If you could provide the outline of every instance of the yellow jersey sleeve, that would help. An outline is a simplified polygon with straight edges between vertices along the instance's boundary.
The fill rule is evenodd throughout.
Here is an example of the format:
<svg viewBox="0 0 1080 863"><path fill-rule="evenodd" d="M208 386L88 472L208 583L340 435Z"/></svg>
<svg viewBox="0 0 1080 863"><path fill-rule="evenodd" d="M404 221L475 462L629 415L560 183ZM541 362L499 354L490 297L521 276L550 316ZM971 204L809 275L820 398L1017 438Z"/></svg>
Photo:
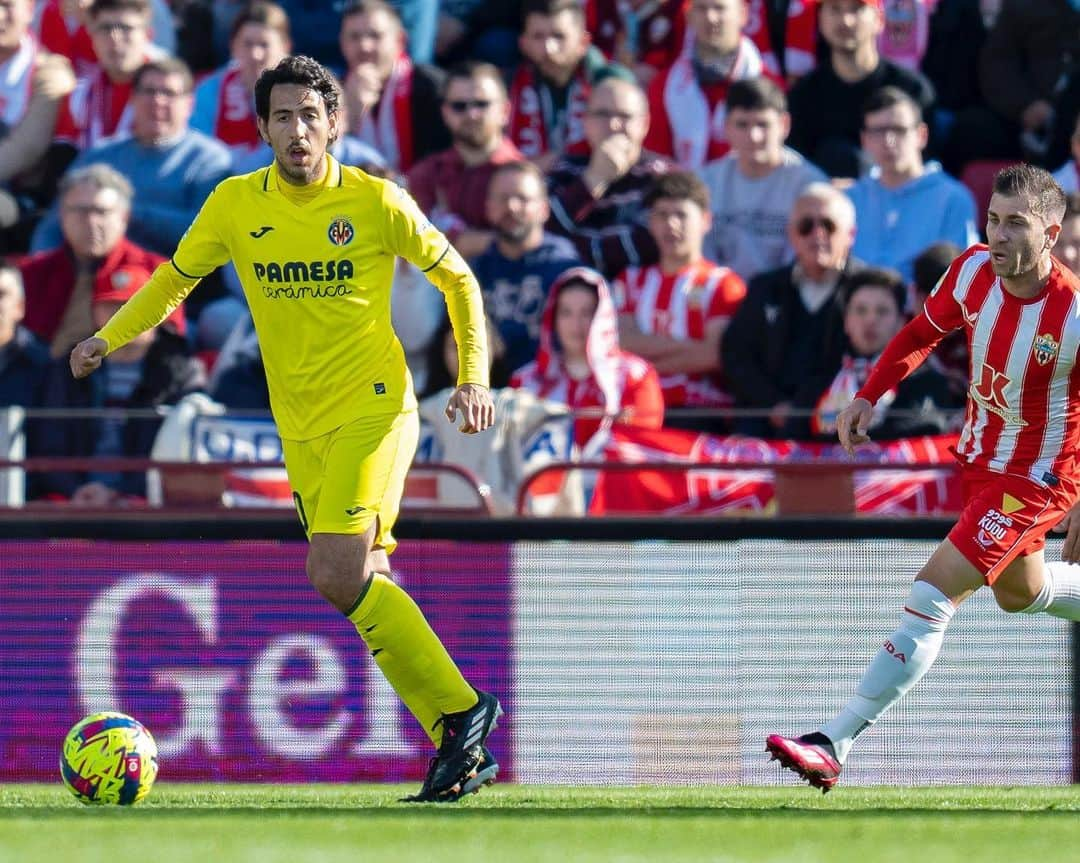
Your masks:
<svg viewBox="0 0 1080 863"><path fill-rule="evenodd" d="M216 190L209 197L181 240L171 261L161 264L139 291L127 301L95 335L107 342L107 352L111 352L124 345L141 333L162 323L190 293L200 279L227 261L230 256L217 228L217 213L221 196Z"/></svg>
<svg viewBox="0 0 1080 863"><path fill-rule="evenodd" d="M419 269L444 295L458 348L459 367L458 384L473 383L487 387L489 383L489 368L487 334L480 287L469 267L443 234L434 226L407 192L396 184L386 180L383 193L384 241L389 252L407 260Z"/></svg>

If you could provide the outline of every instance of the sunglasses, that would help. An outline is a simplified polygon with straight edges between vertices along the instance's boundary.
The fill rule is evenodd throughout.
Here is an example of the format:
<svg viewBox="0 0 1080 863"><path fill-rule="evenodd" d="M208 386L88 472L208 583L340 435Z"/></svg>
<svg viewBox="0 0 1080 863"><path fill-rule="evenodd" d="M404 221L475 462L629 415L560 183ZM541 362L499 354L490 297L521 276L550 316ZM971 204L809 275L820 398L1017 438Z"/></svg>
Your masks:
<svg viewBox="0 0 1080 863"><path fill-rule="evenodd" d="M486 110L493 103L489 100L475 99L473 100L460 100L446 101L445 104L453 113L463 113L470 109Z"/></svg>
<svg viewBox="0 0 1080 863"><path fill-rule="evenodd" d="M812 217L804 217L797 222L795 226L796 233L801 237L809 236L813 232L816 227L822 227L828 235L833 235L837 230L838 226L833 220L827 217L816 219Z"/></svg>

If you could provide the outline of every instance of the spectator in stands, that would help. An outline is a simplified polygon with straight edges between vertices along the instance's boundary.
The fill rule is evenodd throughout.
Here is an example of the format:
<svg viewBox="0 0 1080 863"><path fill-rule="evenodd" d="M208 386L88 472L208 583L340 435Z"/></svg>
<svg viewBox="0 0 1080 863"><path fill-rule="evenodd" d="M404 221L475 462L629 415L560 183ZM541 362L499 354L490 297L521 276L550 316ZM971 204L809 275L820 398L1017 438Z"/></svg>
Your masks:
<svg viewBox="0 0 1080 863"><path fill-rule="evenodd" d="M14 264L0 259L0 408L15 405L26 407L36 407L40 405L44 380L49 364L48 350L22 323L25 311L24 285L20 271Z"/></svg>
<svg viewBox="0 0 1080 863"><path fill-rule="evenodd" d="M550 212L544 177L539 168L531 162L515 162L500 167L492 177L487 196L487 217L494 230L494 239L483 253L469 262L482 290L487 316L498 332L506 348L506 364L510 371L516 370L535 357L538 348L542 312L552 283L564 271L581 263L570 240L544 231Z"/></svg>
<svg viewBox="0 0 1080 863"><path fill-rule="evenodd" d="M449 318L443 309L442 318L428 346L422 368L422 373L416 382L418 397L420 401L454 388L458 377L459 363L457 345ZM488 319L489 388L494 391L509 385L511 376L505 361L505 345ZM444 403L450 392L445 392Z"/></svg>
<svg viewBox="0 0 1080 863"><path fill-rule="evenodd" d="M736 399L736 407L765 415L740 417L734 424L738 433L767 438L785 437L795 404L808 404L808 394L820 393L840 361L845 345L842 320L842 297L852 275L864 267L849 256L855 233L855 211L848 197L827 183L816 183L806 188L794 205L789 223L789 237L797 255L794 264L760 274L749 282L746 298L736 311L722 341L722 357L729 384Z"/></svg>
<svg viewBox="0 0 1080 863"><path fill-rule="evenodd" d="M520 30L520 3L493 3L486 0L438 0L438 23L434 49L440 64L445 66L471 59L491 63L506 72L515 68L520 60L517 38Z"/></svg>
<svg viewBox="0 0 1080 863"><path fill-rule="evenodd" d="M77 77L85 77L97 67L98 63L89 30L88 10L91 4L90 0L43 0L36 14L35 26L39 44L50 52L64 56L68 59Z"/></svg>
<svg viewBox="0 0 1080 863"><path fill-rule="evenodd" d="M511 85L510 137L525 156L548 168L559 155L579 156L588 153L589 147L584 120L591 90L601 81L612 75L634 80L629 71L605 60L603 54L590 43L590 36L585 27L585 14L578 0L524 0L522 5L523 29L518 43L524 59L515 72Z"/></svg>
<svg viewBox="0 0 1080 863"><path fill-rule="evenodd" d="M817 67L794 85L789 94L792 128L789 144L833 177L857 177L870 167L859 149L862 107L871 94L885 86L895 86L910 94L925 114L934 102L934 89L920 73L906 69L880 56L876 43L884 25L882 0L822 0L818 14L821 34L828 48L827 55Z"/></svg>
<svg viewBox="0 0 1080 863"><path fill-rule="evenodd" d="M26 250L32 221L40 207L47 204L57 177L70 156L60 161L50 148L61 100L71 92L76 83L69 63L64 57L41 50L30 30L34 5L32 0L11 0L0 14L0 253Z"/></svg>
<svg viewBox="0 0 1080 863"><path fill-rule="evenodd" d="M787 220L795 200L807 185L824 179L822 172L784 144L791 126L784 92L771 80L760 77L733 83L728 92L725 117L726 136L733 150L727 155L705 166L700 173L708 188L712 211L712 228L706 239L705 256L728 266L746 280L761 272L784 265L792 260L793 252L787 238Z"/></svg>
<svg viewBox="0 0 1080 863"><path fill-rule="evenodd" d="M685 0L585 0L586 30L591 36L592 42L609 59L633 71L641 87L646 87L659 71L669 68L683 50L686 31Z"/></svg>
<svg viewBox="0 0 1080 863"><path fill-rule="evenodd" d="M960 247L950 242L939 242L928 247L915 258L913 270L911 313L916 314L922 311L927 298L950 265L963 251ZM932 359L947 379L954 404L961 407L967 395L970 375L968 346L966 334L963 329L958 329L945 336L934 350Z"/></svg>
<svg viewBox="0 0 1080 863"><path fill-rule="evenodd" d="M131 103L131 134L108 139L83 152L72 165L72 171L90 164L107 164L126 177L134 188L127 234L132 241L162 256L169 256L207 197L219 181L228 175L231 158L225 144L189 127L192 105L192 77L184 62L173 58L163 58L143 64L134 75ZM61 241L60 216L55 209L40 224L34 235L32 248L35 252L54 247Z"/></svg>
<svg viewBox="0 0 1080 863"><path fill-rule="evenodd" d="M1074 70L1080 24L1080 11L1070 3L1057 0L1004 0L981 50L978 68L979 84L985 103L972 106L958 114L942 159L947 169L959 176L965 164L974 159L1024 159L1040 163L1045 159L1053 168L1066 154L1050 152L1056 123L1064 123L1062 139L1066 140L1071 130L1072 116L1057 117L1055 103L1067 87L1070 73Z"/></svg>
<svg viewBox="0 0 1080 863"><path fill-rule="evenodd" d="M492 175L501 164L523 160L523 156L504 133L509 111L506 89L497 67L485 63L467 62L453 68L447 75L442 102L442 117L452 137L452 147L420 160L408 173L408 185L413 196L422 209L466 258L476 256L489 245L493 236L486 212L487 189Z"/></svg>
<svg viewBox="0 0 1080 863"><path fill-rule="evenodd" d="M270 411L270 403L267 379L253 322L250 313L245 312L232 330L219 351L207 384L207 391L212 399L230 409Z"/></svg>
<svg viewBox="0 0 1080 863"><path fill-rule="evenodd" d="M926 50L919 68L932 84L936 97L933 113L926 116L932 131L931 151L940 154L946 170L952 172L954 167L945 161L941 145L947 139L958 112L983 102L978 79L978 59L988 31L988 24L994 15L998 0L950 0L933 4Z"/></svg>
<svg viewBox="0 0 1080 863"><path fill-rule="evenodd" d="M621 345L650 362L659 373L666 409L731 407L733 401L722 375L720 342L734 312L746 293L746 285L736 273L703 257L702 244L710 226L709 192L703 182L691 171L675 171L658 178L642 202L649 211L648 228L661 253L658 265L627 268L614 283ZM686 428L712 429L721 424L715 417L669 417L668 424Z"/></svg>
<svg viewBox="0 0 1080 863"><path fill-rule="evenodd" d="M122 288L164 262L163 258L128 241L124 236L130 217L132 186L124 176L105 164L92 164L68 173L60 183L59 210L63 241L57 248L38 253L20 262L26 293L25 326L49 346L53 358L65 358L72 345L96 332L91 315L91 298L95 291L102 292L114 285ZM174 329L182 334L185 330L182 309L178 307L169 318Z"/></svg>
<svg viewBox="0 0 1080 863"><path fill-rule="evenodd" d="M383 0L352 0L341 15L340 46L346 62L346 73L343 83L344 106L349 132L378 151L394 169L405 173L424 156L446 148L450 143L448 132L442 122L439 106L443 80L441 71L432 66L412 63L407 52L402 22L393 6Z"/></svg>
<svg viewBox="0 0 1080 863"><path fill-rule="evenodd" d="M837 413L849 404L868 376L870 370L887 343L903 326L907 287L896 272L888 269L867 268L852 276L846 289L843 324L848 346L832 379L810 404L812 412L808 420L793 418L788 428L794 437L804 438L808 436L835 438ZM947 380L933 363L924 363L876 404L870 426L874 440L887 440L924 435L943 434L947 429L946 410L954 404Z"/></svg>
<svg viewBox="0 0 1080 863"><path fill-rule="evenodd" d="M540 346L535 359L513 375L510 385L526 389L542 398L564 403L580 414L575 421L574 437L577 444L589 451L601 440L593 438L616 422L656 429L663 424L664 408L663 396L656 370L645 360L620 348L615 310L606 281L590 268L576 267L565 272L553 285L546 304L541 327Z"/></svg>
<svg viewBox="0 0 1080 863"><path fill-rule="evenodd" d="M762 58L753 42L743 33L748 11L746 0L690 0L687 15L689 27L687 46L672 65L653 79L648 89L651 123L644 143L648 149L672 158L683 167L695 169L726 154L729 148L724 122L725 102L729 87L734 82L759 77L765 71Z"/></svg>
<svg viewBox="0 0 1080 863"><path fill-rule="evenodd" d="M1070 195L1080 192L1080 114L1078 114L1073 123L1070 139L1070 158L1054 172L1053 176L1055 180L1066 194Z"/></svg>
<svg viewBox="0 0 1080 863"><path fill-rule="evenodd" d="M1067 196L1067 204L1061 230L1055 248L1056 256L1074 273L1080 274L1080 194L1074 193Z"/></svg>
<svg viewBox="0 0 1080 863"><path fill-rule="evenodd" d="M904 279L911 281L915 256L934 242L948 240L965 249L979 240L974 200L969 190L959 182L945 174L937 162L924 162L923 153L928 141L929 132L917 103L903 91L894 87L886 87L872 94L863 109L862 147L874 162L874 168L847 190L856 210L857 229L853 253L866 263L898 270Z"/></svg>
<svg viewBox="0 0 1080 863"><path fill-rule="evenodd" d="M191 356L187 340L167 321L161 326L152 328L112 353L101 363L102 374L75 380L65 357L51 364L45 388L44 407L65 409L110 408L145 409L175 403L186 395L205 387L205 371L201 363ZM39 456L73 456L107 458L149 456L161 418L91 418L51 422L39 432ZM39 481L42 494L67 496L77 506L105 507L123 498L145 497L145 472L95 470L44 473ZM150 276L150 270L130 271L121 280L116 273L106 284L95 286L90 311L94 331L103 326L123 303L127 301Z"/></svg>
<svg viewBox="0 0 1080 863"><path fill-rule="evenodd" d="M748 22L744 31L757 47L762 57L767 73L787 87L816 66L818 1L776 3L765 0L749 0Z"/></svg>
<svg viewBox="0 0 1080 863"><path fill-rule="evenodd" d="M263 144L256 124L254 106L254 85L260 74L267 69L272 68L291 51L290 22L283 9L276 3L259 0L245 7L233 21L229 42L230 62L202 80L195 91L191 127L222 142L238 155L249 153Z"/></svg>
<svg viewBox="0 0 1080 863"><path fill-rule="evenodd" d="M878 38L878 49L882 57L912 71L919 71L929 43L930 23L931 16L939 0L883 0L883 26Z"/></svg>
<svg viewBox="0 0 1080 863"><path fill-rule="evenodd" d="M649 122L648 108L644 93L637 85L622 79L610 77L596 85L590 94L585 121L585 131L591 152L588 156L566 155L554 165L549 176L549 190L552 216L548 224L550 230L567 236L574 242L583 261L610 278L630 266L647 266L659 260L659 253L646 225L647 215L642 205L643 197L655 178L671 170L674 166L661 156L643 151L642 145Z"/></svg>
<svg viewBox="0 0 1080 863"><path fill-rule="evenodd" d="M135 73L145 62L167 56L150 41L150 8L148 0L95 0L89 10L90 32L100 67L80 80L60 111L56 132L56 138L80 151L94 145L109 136L131 132L132 112L130 101Z"/></svg>
<svg viewBox="0 0 1080 863"><path fill-rule="evenodd" d="M89 11L93 0L44 0L40 5L35 20L39 41L48 51L67 57L79 78L89 76L99 64L89 29ZM150 0L150 32L154 43L166 54L173 55L177 49L177 35L173 13L168 0Z"/></svg>

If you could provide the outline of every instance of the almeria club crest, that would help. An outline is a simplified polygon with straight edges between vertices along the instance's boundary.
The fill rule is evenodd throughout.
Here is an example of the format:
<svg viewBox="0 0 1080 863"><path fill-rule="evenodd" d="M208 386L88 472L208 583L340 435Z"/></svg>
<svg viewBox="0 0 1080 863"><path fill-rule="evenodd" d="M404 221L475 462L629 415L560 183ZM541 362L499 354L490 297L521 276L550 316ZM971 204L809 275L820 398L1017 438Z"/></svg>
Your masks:
<svg viewBox="0 0 1080 863"><path fill-rule="evenodd" d="M1053 339L1052 334L1048 333L1037 336L1034 341L1033 350L1035 358L1040 365L1046 365L1050 362L1057 356L1059 348L1059 343Z"/></svg>
<svg viewBox="0 0 1080 863"><path fill-rule="evenodd" d="M328 239L336 246L344 246L349 244L354 237L355 233L354 227L349 219L342 216L338 216L333 219L328 229Z"/></svg>

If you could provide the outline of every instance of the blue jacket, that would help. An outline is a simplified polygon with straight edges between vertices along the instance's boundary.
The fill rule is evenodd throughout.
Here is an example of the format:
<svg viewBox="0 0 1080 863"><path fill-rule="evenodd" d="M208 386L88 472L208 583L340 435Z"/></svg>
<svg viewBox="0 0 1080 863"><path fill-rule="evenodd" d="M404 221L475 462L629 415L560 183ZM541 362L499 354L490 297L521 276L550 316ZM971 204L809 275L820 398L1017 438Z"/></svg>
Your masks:
<svg viewBox="0 0 1080 863"><path fill-rule="evenodd" d="M164 146L148 147L128 136L110 138L80 154L68 170L98 162L108 164L129 179L135 190L127 236L137 244L167 257L171 256L179 240L195 217L209 193L230 173L231 154L224 144L197 131L188 130L177 140ZM30 250L35 252L59 246L63 242L57 209L55 205L34 231Z"/></svg>
<svg viewBox="0 0 1080 863"><path fill-rule="evenodd" d="M877 168L856 182L847 192L856 209L856 235L852 254L869 264L897 269L908 283L913 279L913 260L927 247L939 241L951 241L963 249L979 241L974 200L967 187L946 174L937 162L928 162L922 176L895 189L887 189L880 183L880 173Z"/></svg>
<svg viewBox="0 0 1080 863"><path fill-rule="evenodd" d="M581 264L574 245L565 238L545 233L542 244L515 261L503 256L494 242L480 255L469 262L481 288L484 299L485 313L499 333L506 346L505 363L511 373L534 359L538 348L541 319L550 286L559 275L567 269Z"/></svg>

